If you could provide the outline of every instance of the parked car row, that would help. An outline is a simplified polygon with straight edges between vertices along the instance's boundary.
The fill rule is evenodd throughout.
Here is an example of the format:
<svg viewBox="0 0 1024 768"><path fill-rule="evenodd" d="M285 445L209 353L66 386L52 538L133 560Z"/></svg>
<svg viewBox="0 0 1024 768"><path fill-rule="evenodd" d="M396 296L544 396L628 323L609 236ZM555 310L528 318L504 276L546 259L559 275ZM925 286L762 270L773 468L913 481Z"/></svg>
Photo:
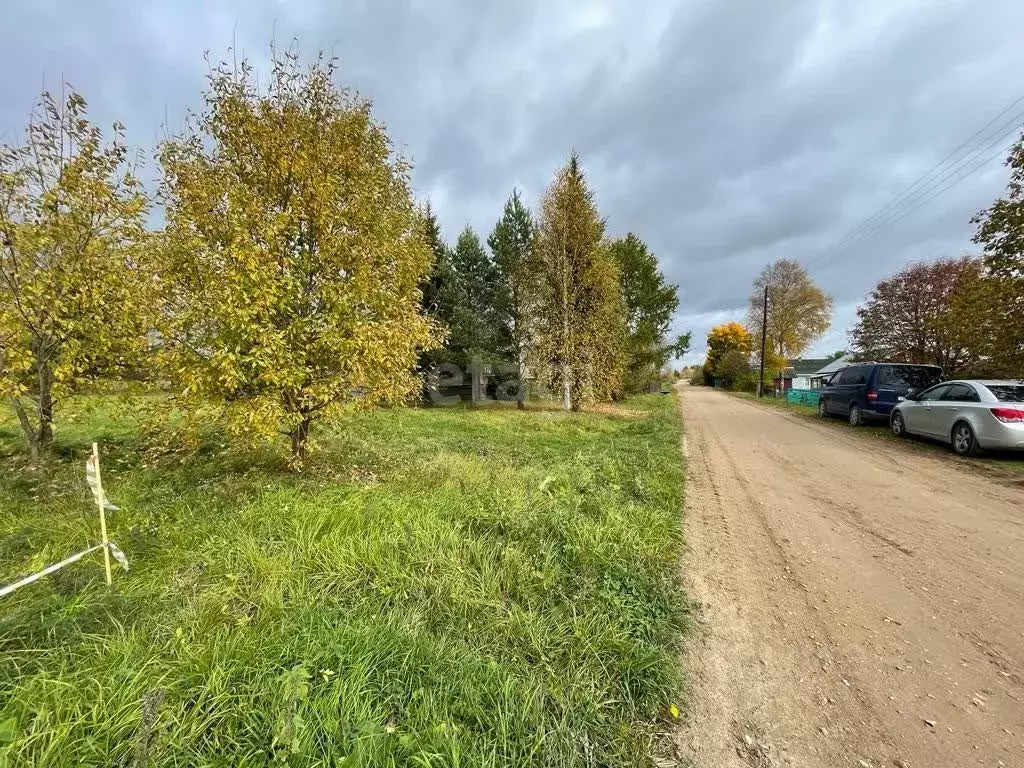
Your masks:
<svg viewBox="0 0 1024 768"><path fill-rule="evenodd" d="M873 420L887 420L893 433L901 437L917 435L949 443L956 453L963 456L975 455L981 450L1024 450L1024 380L964 380L942 381L942 369L936 366L887 363L857 363L842 369L825 384L818 403L819 416L844 416L854 426Z"/></svg>

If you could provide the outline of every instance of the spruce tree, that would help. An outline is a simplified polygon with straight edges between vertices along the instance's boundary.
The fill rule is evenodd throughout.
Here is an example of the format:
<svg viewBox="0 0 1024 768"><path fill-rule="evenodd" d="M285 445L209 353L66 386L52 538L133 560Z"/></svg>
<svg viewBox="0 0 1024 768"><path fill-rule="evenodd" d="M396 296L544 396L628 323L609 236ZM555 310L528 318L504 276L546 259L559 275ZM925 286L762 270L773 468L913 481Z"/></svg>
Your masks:
<svg viewBox="0 0 1024 768"><path fill-rule="evenodd" d="M428 200L423 209L423 223L424 235L430 247L432 258L430 271L421 283L422 303L425 314L447 321L450 315L449 308L445 306L441 300L444 293L444 285L450 277L450 265L449 250L444 241L436 214Z"/></svg>
<svg viewBox="0 0 1024 768"><path fill-rule="evenodd" d="M674 347L666 343L666 337L673 314L678 307L678 286L668 283L660 270L655 256L637 235L630 233L626 237L615 240L610 247L619 268L623 299L625 304L627 333L626 386L631 391L644 391L666 363Z"/></svg>
<svg viewBox="0 0 1024 768"><path fill-rule="evenodd" d="M494 264L484 249L475 231L468 225L460 235L451 256L452 278L450 289L452 319L448 348L457 363L470 373L472 385L472 401L474 405L481 399L481 379L483 368L497 359L502 349L507 349L508 341L497 318L498 275Z"/></svg>
<svg viewBox="0 0 1024 768"><path fill-rule="evenodd" d="M431 251L431 265L429 271L420 284L422 312L434 322L443 339L449 334L453 316L454 286L454 275L451 260L451 252L444 239L436 213L428 200L422 211L422 231ZM446 345L421 350L417 362L417 370L424 378L424 398L434 398L437 393L429 382L430 371L445 362L453 362L451 352Z"/></svg>
<svg viewBox="0 0 1024 768"><path fill-rule="evenodd" d="M514 190L504 207L502 216L496 224L487 242L492 253L496 274L496 282L494 294L496 321L499 325L499 337L508 340L508 348L504 351L515 370L517 407L523 410L526 396L525 370L534 335L533 320L537 305L538 282L536 248L537 234L531 214L522 201L518 191Z"/></svg>

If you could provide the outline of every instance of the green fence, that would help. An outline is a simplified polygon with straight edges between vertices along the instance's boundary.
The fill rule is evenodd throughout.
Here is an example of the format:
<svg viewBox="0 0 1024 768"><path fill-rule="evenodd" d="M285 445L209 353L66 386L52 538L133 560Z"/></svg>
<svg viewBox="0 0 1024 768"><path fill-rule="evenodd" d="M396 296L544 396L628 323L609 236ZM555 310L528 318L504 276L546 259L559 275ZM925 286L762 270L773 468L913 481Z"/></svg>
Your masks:
<svg viewBox="0 0 1024 768"><path fill-rule="evenodd" d="M789 389L786 394L787 402L793 404L802 404L812 406L817 406L821 391L820 389Z"/></svg>

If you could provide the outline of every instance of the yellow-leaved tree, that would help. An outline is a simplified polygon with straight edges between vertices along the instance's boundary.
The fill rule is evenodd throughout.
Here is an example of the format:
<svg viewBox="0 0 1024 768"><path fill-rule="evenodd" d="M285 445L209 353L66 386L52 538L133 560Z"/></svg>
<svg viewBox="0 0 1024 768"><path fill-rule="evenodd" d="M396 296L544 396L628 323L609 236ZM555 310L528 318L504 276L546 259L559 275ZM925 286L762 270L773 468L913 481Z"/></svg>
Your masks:
<svg viewBox="0 0 1024 768"><path fill-rule="evenodd" d="M164 302L160 313L163 359L185 402L219 401L233 434L262 439L281 432L290 438L293 461L299 465L306 454L311 423L343 407L402 402L420 387L414 369L419 350L434 343L434 328L420 310L420 285L432 259L423 224L410 193L407 163L395 156L384 128L373 119L369 103L335 84L335 62L321 55L307 68L294 50L272 50L271 71L261 87L249 63L211 68L203 113L191 117L184 135L165 141L160 148L166 216L160 280Z"/></svg>
<svg viewBox="0 0 1024 768"><path fill-rule="evenodd" d="M23 144L0 146L0 392L15 410L33 458L52 444L55 406L61 399L95 378L136 366L147 349L146 320L151 285L139 263L148 203L125 143L123 126L115 123L110 141L88 120L86 100L67 85L60 100L45 91L31 117Z"/></svg>
<svg viewBox="0 0 1024 768"><path fill-rule="evenodd" d="M762 335L764 293L767 288L768 306L767 323L765 331L765 375L767 384L784 369L789 359L798 357L830 328L833 299L814 284L805 268L796 260L780 259L764 268L755 281L748 303L747 327L754 339L755 362L760 363L759 341Z"/></svg>
<svg viewBox="0 0 1024 768"><path fill-rule="evenodd" d="M609 243L604 238L605 225L585 177L577 154L573 152L565 166L559 171L542 198L538 220L537 255L538 282L537 325L539 340L537 353L542 360L551 364L552 379L560 385L564 410L578 410L584 403L595 400L608 400L620 390L625 363L626 324L617 263Z"/></svg>
<svg viewBox="0 0 1024 768"><path fill-rule="evenodd" d="M582 356L587 387L577 399L601 401L605 402L620 398L623 394L625 373L628 359L628 331L626 323L627 311L621 287L621 274L617 260L612 250L610 241L604 240L601 245L597 258L592 266L589 289L585 294L583 305L589 305L588 310L592 319L591 334Z"/></svg>
<svg viewBox="0 0 1024 768"><path fill-rule="evenodd" d="M712 328L707 337L708 352L706 366L713 376L720 375L719 366L729 353L736 352L749 359L754 345L754 340L750 332L741 324L737 322L728 322Z"/></svg>

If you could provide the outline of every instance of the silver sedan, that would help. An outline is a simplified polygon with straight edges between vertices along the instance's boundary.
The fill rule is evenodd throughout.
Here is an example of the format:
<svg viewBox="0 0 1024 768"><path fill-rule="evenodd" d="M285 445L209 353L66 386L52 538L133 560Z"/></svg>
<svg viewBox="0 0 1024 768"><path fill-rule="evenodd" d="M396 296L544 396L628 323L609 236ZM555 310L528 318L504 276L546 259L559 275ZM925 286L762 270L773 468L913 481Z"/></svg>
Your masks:
<svg viewBox="0 0 1024 768"><path fill-rule="evenodd" d="M1005 450L1024 450L1024 380L958 380L944 382L900 401L893 409L889 419L892 432L898 436L919 435L950 443L956 453L963 456L975 455L979 450L988 449Z"/></svg>

